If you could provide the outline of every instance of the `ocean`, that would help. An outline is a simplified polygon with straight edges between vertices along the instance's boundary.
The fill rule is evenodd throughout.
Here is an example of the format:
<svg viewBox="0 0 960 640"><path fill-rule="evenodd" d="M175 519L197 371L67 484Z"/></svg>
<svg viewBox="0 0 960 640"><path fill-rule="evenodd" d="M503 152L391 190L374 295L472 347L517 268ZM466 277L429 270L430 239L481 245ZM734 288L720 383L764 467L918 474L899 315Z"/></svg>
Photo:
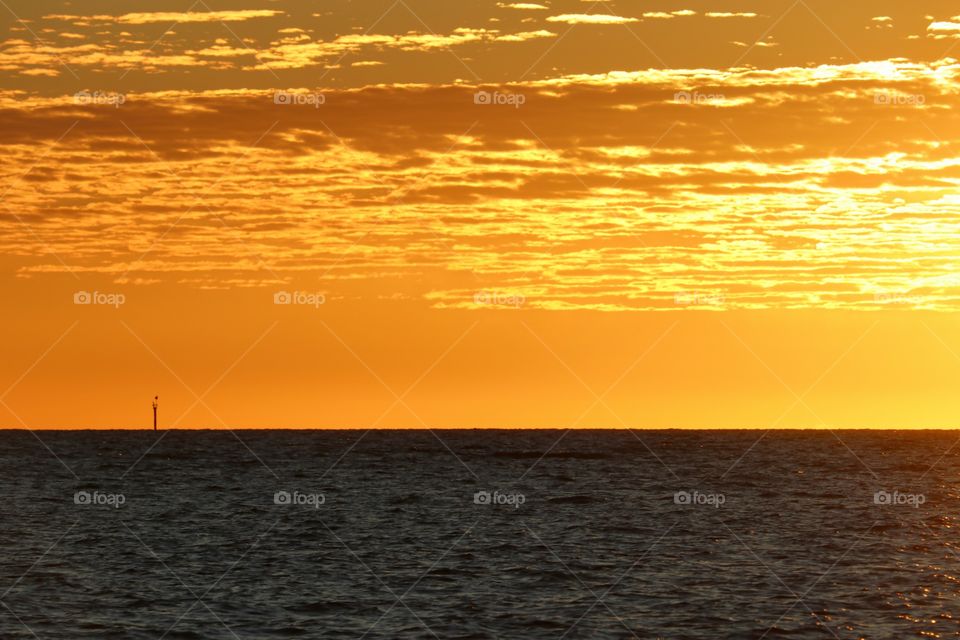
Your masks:
<svg viewBox="0 0 960 640"><path fill-rule="evenodd" d="M549 430L283 431L1 431L0 572L0 639L57 639L504 638L770 639L960 637L960 557L958 553L958 433L947 431L575 431Z"/></svg>

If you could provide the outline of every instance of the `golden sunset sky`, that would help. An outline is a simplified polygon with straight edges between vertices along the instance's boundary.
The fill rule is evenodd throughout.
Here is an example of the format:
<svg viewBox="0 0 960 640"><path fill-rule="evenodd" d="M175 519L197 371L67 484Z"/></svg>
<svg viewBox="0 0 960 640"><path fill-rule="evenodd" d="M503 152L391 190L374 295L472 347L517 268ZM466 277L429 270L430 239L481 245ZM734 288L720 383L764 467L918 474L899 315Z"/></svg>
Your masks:
<svg viewBox="0 0 960 640"><path fill-rule="evenodd" d="M40 428L149 427L151 397L160 394L162 427L648 427L753 428L960 427L960 109L960 5L954 2L779 0L448 2L433 0L30 1L4 0L0 62L0 220L3 356L0 360L0 426Z"/></svg>

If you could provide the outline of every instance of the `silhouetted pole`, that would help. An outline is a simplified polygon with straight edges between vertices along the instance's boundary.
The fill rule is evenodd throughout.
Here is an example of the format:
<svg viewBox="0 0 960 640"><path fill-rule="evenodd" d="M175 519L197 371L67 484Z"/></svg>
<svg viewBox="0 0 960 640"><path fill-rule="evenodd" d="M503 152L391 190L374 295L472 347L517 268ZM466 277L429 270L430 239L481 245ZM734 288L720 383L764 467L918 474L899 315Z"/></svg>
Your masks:
<svg viewBox="0 0 960 640"><path fill-rule="evenodd" d="M153 428L155 432L157 429L157 420L158 400L158 396L155 396L152 404L153 412Z"/></svg>

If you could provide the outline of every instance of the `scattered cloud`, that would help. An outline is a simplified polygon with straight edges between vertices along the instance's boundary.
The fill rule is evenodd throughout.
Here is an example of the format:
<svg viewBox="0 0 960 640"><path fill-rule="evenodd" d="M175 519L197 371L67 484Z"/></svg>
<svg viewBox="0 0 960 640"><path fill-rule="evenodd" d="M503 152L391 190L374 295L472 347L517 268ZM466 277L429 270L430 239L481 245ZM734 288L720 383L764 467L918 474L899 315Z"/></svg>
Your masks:
<svg viewBox="0 0 960 640"><path fill-rule="evenodd" d="M770 48L779 46L779 43L773 40L773 36L768 36L767 38L753 43L748 43L740 41L731 41L735 46L747 48L757 47L764 48Z"/></svg>
<svg viewBox="0 0 960 640"><path fill-rule="evenodd" d="M324 91L324 103L276 102L272 91L232 90L130 94L120 108L77 102L70 96L42 98L21 92L0 94L7 125L0 132L3 173L17 176L16 167L35 166L27 178L13 182L4 201L37 231L0 217L0 250L20 263L19 277L36 278L64 271L52 254L69 256L72 270L126 282L171 282L206 287L229 282L246 286L328 269L331 289L341 296L375 289L385 281L405 283L405 295L445 309L473 303L475 273L492 289L523 293L532 307L578 309L661 309L677 307L673 291L720 291L728 308L867 308L876 304L875 291L921 291L928 309L949 308L958 278L944 238L960 237L960 223L953 213L960 176L960 143L930 132L952 130L960 67L954 60L920 63L891 59L859 63L761 69L658 69L566 76L500 86L388 85ZM476 100L477 91L525 96L521 109ZM897 115L922 112L929 130ZM71 234L53 233L60 220L70 220ZM866 137L856 123L877 123ZM719 109L731 130L717 126ZM160 236L177 219L176 233ZM60 138L79 119L84 125Z"/></svg>
<svg viewBox="0 0 960 640"><path fill-rule="evenodd" d="M751 12L708 12L703 15L712 18L751 18L758 17L759 14Z"/></svg>
<svg viewBox="0 0 960 640"><path fill-rule="evenodd" d="M283 15L283 11L269 10L237 10L239 11L177 12L130 13L117 16L107 15L67 15L57 14L44 16L44 20L55 20L75 22L86 22L91 21L138 25L156 23L192 23L215 22L233 22L244 21L259 18L266 18Z"/></svg>
<svg viewBox="0 0 960 640"><path fill-rule="evenodd" d="M497 6L501 8L507 8L521 10L548 10L547 6L541 4L531 3L498 3Z"/></svg>
<svg viewBox="0 0 960 640"><path fill-rule="evenodd" d="M642 14L642 17L646 19L671 19L677 17L688 17L697 15L697 12L692 10L677 10L668 12L658 11L646 12Z"/></svg>
<svg viewBox="0 0 960 640"><path fill-rule="evenodd" d="M401 35L377 34L346 34L327 41L315 41L301 29L282 29L279 38L265 46L243 46L235 39L218 38L208 46L194 49L179 49L159 43L133 46L128 43L74 43L57 46L31 39L15 38L0 42L0 71L16 72L25 75L57 75L61 65L110 69L135 69L149 73L159 73L171 69L192 67L217 69L260 70L298 69L313 66L326 66L347 54L372 53L389 50L420 52L441 50L473 43L489 42L512 43L556 37L551 31L544 30L504 33L494 29L458 28L447 34L409 32Z"/></svg>
<svg viewBox="0 0 960 640"><path fill-rule="evenodd" d="M960 22L956 22L938 21L939 22L934 22L928 25L928 31L944 33L953 33L960 32Z"/></svg>
<svg viewBox="0 0 960 640"><path fill-rule="evenodd" d="M623 24L639 21L635 18L623 17L614 15L602 14L563 14L552 16L545 19L549 22L558 22L570 24L585 24L600 25Z"/></svg>

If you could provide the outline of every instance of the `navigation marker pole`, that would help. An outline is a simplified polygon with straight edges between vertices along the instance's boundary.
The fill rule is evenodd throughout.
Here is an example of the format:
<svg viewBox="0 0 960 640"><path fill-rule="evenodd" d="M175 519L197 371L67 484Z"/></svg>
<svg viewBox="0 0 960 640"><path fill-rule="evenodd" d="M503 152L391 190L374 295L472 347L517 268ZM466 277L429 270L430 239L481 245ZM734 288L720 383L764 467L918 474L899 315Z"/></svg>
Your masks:
<svg viewBox="0 0 960 640"><path fill-rule="evenodd" d="M155 432L157 429L157 421L158 399L156 395L152 403L153 413L153 428Z"/></svg>

